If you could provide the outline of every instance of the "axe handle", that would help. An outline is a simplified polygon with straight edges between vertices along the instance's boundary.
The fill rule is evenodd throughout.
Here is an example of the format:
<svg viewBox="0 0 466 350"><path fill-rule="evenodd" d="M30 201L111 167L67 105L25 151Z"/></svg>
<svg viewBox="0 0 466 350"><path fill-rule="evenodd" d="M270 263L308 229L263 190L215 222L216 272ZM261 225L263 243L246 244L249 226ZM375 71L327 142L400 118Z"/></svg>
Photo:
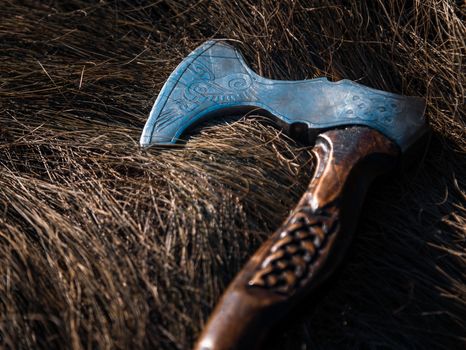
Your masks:
<svg viewBox="0 0 466 350"><path fill-rule="evenodd" d="M355 228L364 197L371 182L376 176L392 168L399 154L399 149L394 143L377 131L369 128L358 126L327 131L319 135L313 151L317 160L315 172L307 190L294 210L279 229L265 242L251 258L229 286L218 303L196 345L196 350L208 350L257 349L273 326L298 302L331 274L343 257Z"/></svg>

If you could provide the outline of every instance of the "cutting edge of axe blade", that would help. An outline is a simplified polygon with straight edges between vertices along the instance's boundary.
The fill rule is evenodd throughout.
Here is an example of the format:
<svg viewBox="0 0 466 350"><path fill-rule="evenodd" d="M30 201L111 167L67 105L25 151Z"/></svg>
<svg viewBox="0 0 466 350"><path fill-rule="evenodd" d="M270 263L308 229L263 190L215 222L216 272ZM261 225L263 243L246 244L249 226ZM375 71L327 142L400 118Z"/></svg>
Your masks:
<svg viewBox="0 0 466 350"><path fill-rule="evenodd" d="M249 68L240 52L234 47L221 40L210 40L201 45L186 57L171 74L161 90L154 104L140 139L140 146L145 147L155 144L166 145L178 143L185 132L198 123L217 116L237 115L252 111L270 116L287 133L292 124L305 124L313 134L332 128L358 125L371 127L381 132L396 143L403 151L418 139L428 128L424 117L425 103L422 98L400 95L371 88L346 79L335 82L322 78L295 81L273 80L262 77Z"/></svg>

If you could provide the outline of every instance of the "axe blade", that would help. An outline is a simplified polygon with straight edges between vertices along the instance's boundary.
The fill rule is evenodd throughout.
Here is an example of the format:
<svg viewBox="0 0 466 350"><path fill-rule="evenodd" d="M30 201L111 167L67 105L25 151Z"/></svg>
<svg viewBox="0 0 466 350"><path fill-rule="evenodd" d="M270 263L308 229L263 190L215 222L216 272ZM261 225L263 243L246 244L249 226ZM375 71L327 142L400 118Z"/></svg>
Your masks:
<svg viewBox="0 0 466 350"><path fill-rule="evenodd" d="M349 80L331 82L324 78L295 81L275 80L267 79L258 75L248 67L239 51L224 41L207 41L185 58L171 74L157 97L143 131L140 141L142 148L155 144L172 144L178 142L184 133L196 124L209 118L244 113L252 111L269 116L275 121L277 126L289 133L291 124L297 123L306 125L312 135L337 127L355 125L367 126L381 132L397 144L403 151L427 130L424 115L425 102L420 98L403 96L370 88Z"/></svg>

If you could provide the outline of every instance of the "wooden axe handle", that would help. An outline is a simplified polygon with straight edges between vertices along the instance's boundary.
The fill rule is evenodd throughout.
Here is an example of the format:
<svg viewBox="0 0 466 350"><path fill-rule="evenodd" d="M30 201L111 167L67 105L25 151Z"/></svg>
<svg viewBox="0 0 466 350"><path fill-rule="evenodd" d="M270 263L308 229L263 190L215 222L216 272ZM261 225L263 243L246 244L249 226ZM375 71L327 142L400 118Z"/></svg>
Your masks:
<svg viewBox="0 0 466 350"><path fill-rule="evenodd" d="M394 143L377 131L366 127L354 127L326 131L318 136L314 150L317 161L315 173L306 191L294 210L284 223L258 250L251 258L229 286L218 303L196 345L195 350L207 350L258 349L269 331L291 308L331 274L341 260L348 246L357 221L364 197L371 182L376 176L392 168L399 154L399 149Z"/></svg>

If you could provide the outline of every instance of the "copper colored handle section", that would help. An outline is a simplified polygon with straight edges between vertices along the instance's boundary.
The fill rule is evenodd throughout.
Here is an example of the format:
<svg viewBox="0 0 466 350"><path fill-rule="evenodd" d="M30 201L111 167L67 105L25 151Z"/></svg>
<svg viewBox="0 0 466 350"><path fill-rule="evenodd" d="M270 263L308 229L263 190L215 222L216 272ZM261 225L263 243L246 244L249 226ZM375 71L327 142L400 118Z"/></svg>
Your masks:
<svg viewBox="0 0 466 350"><path fill-rule="evenodd" d="M373 178L392 167L399 153L397 146L377 131L364 127L352 127L350 128L327 131L318 137L314 150L317 160L315 173L307 190L292 213L280 228L259 249L238 274L225 292L216 307L199 339L195 349L206 350L258 349L270 329L301 299L330 274L341 260L351 238L366 191Z"/></svg>

